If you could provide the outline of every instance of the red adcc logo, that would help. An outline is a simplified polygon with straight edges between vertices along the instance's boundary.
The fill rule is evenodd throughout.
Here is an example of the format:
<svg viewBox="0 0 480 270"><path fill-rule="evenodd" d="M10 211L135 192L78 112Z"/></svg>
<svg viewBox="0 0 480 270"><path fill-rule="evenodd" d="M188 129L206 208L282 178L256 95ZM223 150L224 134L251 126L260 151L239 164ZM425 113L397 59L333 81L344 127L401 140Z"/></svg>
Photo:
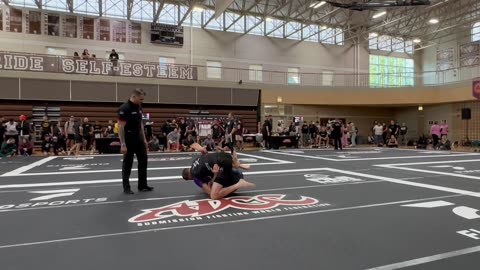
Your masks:
<svg viewBox="0 0 480 270"><path fill-rule="evenodd" d="M192 201L188 200L168 205L163 207L143 210L144 212L129 219L130 223L149 222L169 218L174 216L179 217L199 217L214 214L230 208L245 210L266 210L275 208L281 205L290 205L301 206L310 205L318 203L318 200L313 198L303 196L298 200L286 200L282 199L287 195L270 194L268 195L246 196L238 196L226 198L219 200L204 199Z"/></svg>

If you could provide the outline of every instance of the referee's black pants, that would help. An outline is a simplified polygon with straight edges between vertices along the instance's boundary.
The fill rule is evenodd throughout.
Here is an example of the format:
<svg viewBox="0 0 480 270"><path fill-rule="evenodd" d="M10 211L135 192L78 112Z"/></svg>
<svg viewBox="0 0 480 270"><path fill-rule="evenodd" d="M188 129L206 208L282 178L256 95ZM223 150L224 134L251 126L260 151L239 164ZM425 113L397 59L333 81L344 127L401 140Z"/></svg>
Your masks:
<svg viewBox="0 0 480 270"><path fill-rule="evenodd" d="M144 141L137 136L132 136L126 133L126 142L127 152L128 153L124 154L122 168L122 178L123 186L124 190L130 190L130 185L129 180L134 159L134 155L136 155L138 164L138 188L143 188L147 186L147 166L148 162L147 151Z"/></svg>
<svg viewBox="0 0 480 270"><path fill-rule="evenodd" d="M337 134L333 136L334 144L334 148L335 150L340 149L342 150L342 148L341 135L337 135Z"/></svg>

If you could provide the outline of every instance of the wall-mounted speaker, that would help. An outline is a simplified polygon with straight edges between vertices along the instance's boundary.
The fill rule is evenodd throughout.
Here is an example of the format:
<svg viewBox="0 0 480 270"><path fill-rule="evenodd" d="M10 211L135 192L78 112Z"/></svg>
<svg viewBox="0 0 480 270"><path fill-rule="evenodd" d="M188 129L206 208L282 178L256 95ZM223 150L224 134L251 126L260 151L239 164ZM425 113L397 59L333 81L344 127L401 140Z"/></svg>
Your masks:
<svg viewBox="0 0 480 270"><path fill-rule="evenodd" d="M461 112L462 118L462 120L467 120L471 119L471 109L469 108L463 108Z"/></svg>

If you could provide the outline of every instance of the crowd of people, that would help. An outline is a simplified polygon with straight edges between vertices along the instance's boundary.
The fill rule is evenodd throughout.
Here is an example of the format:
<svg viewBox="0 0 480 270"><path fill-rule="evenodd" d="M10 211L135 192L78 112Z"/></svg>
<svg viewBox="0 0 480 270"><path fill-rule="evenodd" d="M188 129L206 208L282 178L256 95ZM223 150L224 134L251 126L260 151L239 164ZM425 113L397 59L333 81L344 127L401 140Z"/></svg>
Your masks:
<svg viewBox="0 0 480 270"><path fill-rule="evenodd" d="M1 117L0 134L0 156L5 157L16 155L28 156L34 154L35 144L35 134L38 134L41 142L40 151L42 155L66 155L86 153L93 154L97 152L96 139L104 137L118 138L118 121L111 120L106 123L90 122L88 118L76 119L73 115L66 121L50 121L48 116L44 116L40 125L36 127L31 118L21 114L17 120L13 119L6 120ZM196 151L191 146L194 142L200 144L209 151L222 150L244 150L244 140L243 135L249 132L245 127L241 119L230 113L226 118L213 119L209 122L200 124L196 119L181 117L168 120L161 126L159 132L153 132L153 122L145 119L144 124L146 137L148 141L148 150L152 152L161 151L173 152ZM359 133L358 127L352 122L345 123L338 119L332 119L322 125L318 121L295 123L291 121L287 127L280 120L275 130L271 114L265 120L261 127L262 139L259 145L265 149L271 149L270 140L272 135L288 135L299 136L299 147L326 148L342 149L346 147L356 147ZM368 135L368 143L378 146L395 147L407 145L408 141L407 135L408 129L407 124L391 120L389 125L375 121ZM451 144L448 138L448 126L444 120L440 125L436 120L431 127L430 136L421 135L414 143L418 148L426 148L429 144L434 149L450 149Z"/></svg>
<svg viewBox="0 0 480 270"><path fill-rule="evenodd" d="M50 121L48 116L44 116L42 122L36 126L31 119L24 115L20 115L18 120L12 118L7 121L1 117L0 134L0 156L5 157L16 155L30 156L34 153L37 132L40 139L40 151L42 155L66 155L86 153L93 154L97 153L97 138L118 138L119 134L118 120L110 120L102 125L99 121L90 122L88 116L80 120L71 115L64 123L61 118L57 121ZM248 132L241 119L230 113L227 118L213 119L208 127L209 130L201 132L207 136L200 136L199 124L196 120L183 117L167 120L161 127L159 132L153 132L153 121L144 120L144 128L148 144L148 150L153 152L160 151L178 152L183 151L195 151L190 145L195 142L200 144L210 151L232 149L243 150L243 134Z"/></svg>

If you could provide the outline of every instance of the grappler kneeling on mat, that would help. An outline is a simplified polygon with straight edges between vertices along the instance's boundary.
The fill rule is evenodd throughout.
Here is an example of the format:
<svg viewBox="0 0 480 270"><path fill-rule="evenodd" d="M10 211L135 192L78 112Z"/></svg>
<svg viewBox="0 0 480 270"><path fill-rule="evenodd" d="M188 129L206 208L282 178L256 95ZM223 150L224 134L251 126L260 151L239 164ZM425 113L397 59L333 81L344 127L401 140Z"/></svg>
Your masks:
<svg viewBox="0 0 480 270"><path fill-rule="evenodd" d="M220 152L218 153L211 153L202 155L195 159L191 167L183 170L182 174L183 180L192 180L208 194L209 194L211 199L217 200L224 197L240 188L252 188L256 185L243 179L243 174L236 168L248 168L248 165L240 165L237 159L233 157L230 153Z"/></svg>

